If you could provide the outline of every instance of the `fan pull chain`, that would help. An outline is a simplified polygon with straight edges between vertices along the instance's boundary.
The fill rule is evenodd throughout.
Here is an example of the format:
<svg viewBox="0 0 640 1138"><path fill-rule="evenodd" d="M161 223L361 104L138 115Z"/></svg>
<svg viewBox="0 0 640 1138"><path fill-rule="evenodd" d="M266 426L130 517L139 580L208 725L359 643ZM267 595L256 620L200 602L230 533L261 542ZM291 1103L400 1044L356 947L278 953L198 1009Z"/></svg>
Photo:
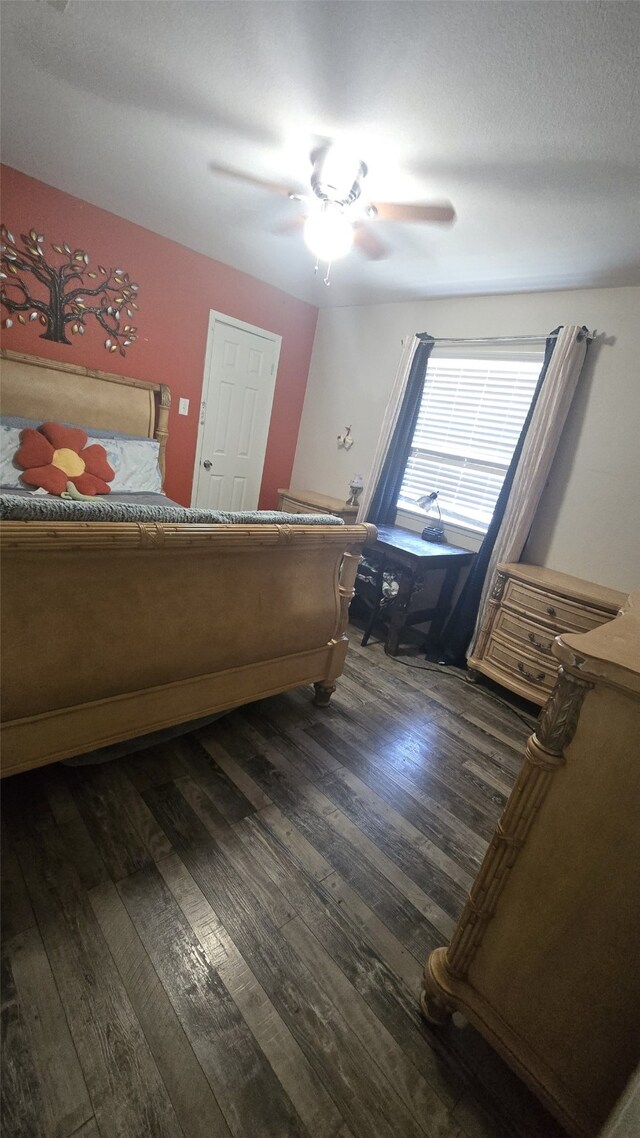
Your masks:
<svg viewBox="0 0 640 1138"><path fill-rule="evenodd" d="M327 263L326 274L323 279L323 283L328 287L330 286L330 273L332 264L331 260ZM314 268L314 275L317 275L319 268L320 260L317 256Z"/></svg>

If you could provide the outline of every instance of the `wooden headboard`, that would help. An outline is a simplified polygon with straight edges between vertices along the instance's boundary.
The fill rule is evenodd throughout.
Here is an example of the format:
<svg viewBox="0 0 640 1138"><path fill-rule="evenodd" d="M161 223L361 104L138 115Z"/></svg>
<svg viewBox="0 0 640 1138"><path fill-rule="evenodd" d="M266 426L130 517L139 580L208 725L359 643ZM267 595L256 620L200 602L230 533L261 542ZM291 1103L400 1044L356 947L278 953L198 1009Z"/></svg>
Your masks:
<svg viewBox="0 0 640 1138"><path fill-rule="evenodd" d="M53 420L156 439L159 443L159 465L164 480L166 447L171 396L168 386L92 370L72 364L54 362L37 357L2 349L0 353L1 361L0 410L2 414L32 419Z"/></svg>

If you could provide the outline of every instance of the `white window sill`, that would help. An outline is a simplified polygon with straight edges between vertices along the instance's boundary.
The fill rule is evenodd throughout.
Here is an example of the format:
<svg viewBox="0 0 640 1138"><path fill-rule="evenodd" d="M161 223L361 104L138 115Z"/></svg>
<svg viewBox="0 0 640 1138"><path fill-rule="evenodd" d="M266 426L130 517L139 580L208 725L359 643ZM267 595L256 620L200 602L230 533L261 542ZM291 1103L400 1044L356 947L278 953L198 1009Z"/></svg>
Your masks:
<svg viewBox="0 0 640 1138"><path fill-rule="evenodd" d="M456 524L443 521L446 538L449 543L474 552L479 550L485 535L473 529ZM424 514L420 517L411 511L398 508L396 522L399 526L421 534L425 526L432 523L433 519Z"/></svg>

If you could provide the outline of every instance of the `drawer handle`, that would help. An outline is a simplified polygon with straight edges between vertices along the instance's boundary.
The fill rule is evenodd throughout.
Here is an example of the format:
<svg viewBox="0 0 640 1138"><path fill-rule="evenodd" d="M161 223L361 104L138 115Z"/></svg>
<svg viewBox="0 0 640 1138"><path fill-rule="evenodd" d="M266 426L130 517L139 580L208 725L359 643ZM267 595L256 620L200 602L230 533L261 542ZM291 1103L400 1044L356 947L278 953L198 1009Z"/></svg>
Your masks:
<svg viewBox="0 0 640 1138"><path fill-rule="evenodd" d="M548 606L546 610L549 616L554 617L558 614L556 614L556 609L552 606Z"/></svg>
<svg viewBox="0 0 640 1138"><path fill-rule="evenodd" d="M545 678L545 673L540 672L535 675L527 670L522 662L519 662L517 666L520 673L528 680L532 682L542 682Z"/></svg>
<svg viewBox="0 0 640 1138"><path fill-rule="evenodd" d="M540 640L538 640L533 632L529 632L528 639L535 648L547 654L551 652L551 642L546 643Z"/></svg>

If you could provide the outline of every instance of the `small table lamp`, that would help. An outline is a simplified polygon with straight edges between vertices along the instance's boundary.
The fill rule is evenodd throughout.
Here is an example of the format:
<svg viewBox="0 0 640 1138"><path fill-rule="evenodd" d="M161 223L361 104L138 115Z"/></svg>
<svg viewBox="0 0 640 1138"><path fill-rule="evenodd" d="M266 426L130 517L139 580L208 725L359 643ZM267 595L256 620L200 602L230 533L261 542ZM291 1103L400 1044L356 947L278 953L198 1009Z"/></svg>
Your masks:
<svg viewBox="0 0 640 1138"><path fill-rule="evenodd" d="M417 499L417 505L428 514L429 514L435 505L437 512L437 519L434 518L431 524L427 525L423 530L421 535L424 540L436 543L444 543L446 539L444 528L442 524L440 508L438 502L438 492L434 491L429 494L422 496Z"/></svg>
<svg viewBox="0 0 640 1138"><path fill-rule="evenodd" d="M346 505L355 507L359 505L358 499L363 487L363 480L361 475L354 475L349 484L350 495L347 500Z"/></svg>

